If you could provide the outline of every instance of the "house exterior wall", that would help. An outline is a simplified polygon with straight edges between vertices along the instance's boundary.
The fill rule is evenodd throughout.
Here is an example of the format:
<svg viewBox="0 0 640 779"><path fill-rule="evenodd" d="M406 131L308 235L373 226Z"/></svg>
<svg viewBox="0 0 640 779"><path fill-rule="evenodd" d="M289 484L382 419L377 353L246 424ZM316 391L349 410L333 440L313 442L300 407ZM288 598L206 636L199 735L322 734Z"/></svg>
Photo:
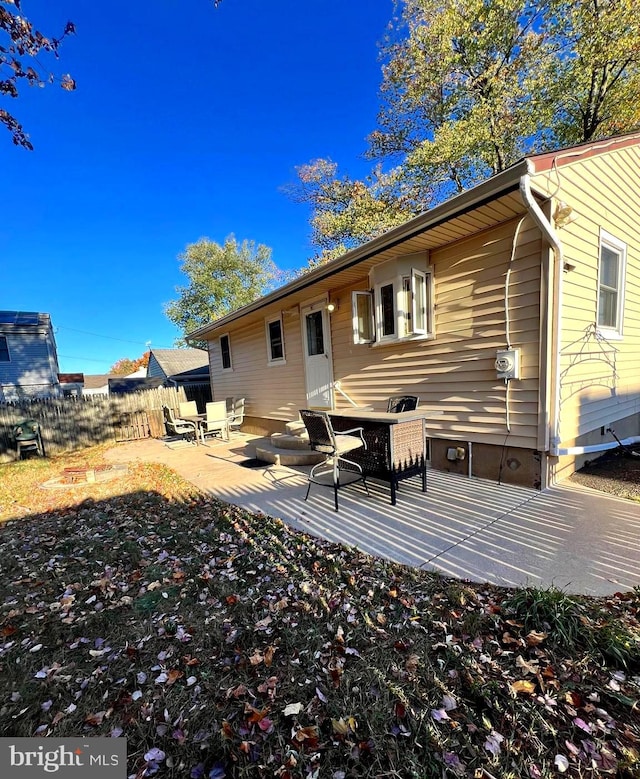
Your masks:
<svg viewBox="0 0 640 779"><path fill-rule="evenodd" d="M60 390L58 379L58 364L56 346L52 328L47 315L47 321L37 325L22 325L0 324L0 335L6 337L10 358L8 362L0 361L0 400L10 401L25 397L45 397L59 394Z"/></svg>
<svg viewBox="0 0 640 779"><path fill-rule="evenodd" d="M540 285L541 242L538 230L527 220L520 229L514 260L510 262L513 238L517 222L511 222L431 252L428 263L434 268L435 290L435 339L385 345L353 344L351 317L351 291L368 288L367 278L349 288L331 293L342 302L331 318L334 374L346 393L360 405L373 405L376 409L385 410L388 397L403 394L419 395L420 405L440 410L443 414L428 421L429 435L454 441L463 441L537 449L538 443ZM509 302L511 346L521 350L521 377L509 387L510 434L506 428L507 396L505 381L496 377L496 350L506 346L505 313L505 280L510 266ZM339 406L347 403L337 395Z"/></svg>
<svg viewBox="0 0 640 779"><path fill-rule="evenodd" d="M365 273L359 281L330 290L329 298L340 303L330 318L333 372L345 393L356 403L385 411L388 397L401 394L417 394L421 405L443 412L428 422L428 435L443 442L432 449L442 467L451 469L444 458L447 445L462 445L466 454L465 470L472 455L473 445L484 445L493 451L492 465L483 469L497 478L507 447L513 450L511 480L533 485L540 483L539 439L541 248L540 232L528 218L518 230L517 245L512 260L512 244L518 223L516 219L424 255L424 264L433 267L435 283L435 338L383 345L354 344L352 321L352 292L370 289L370 279ZM283 315L286 365L268 365L264 321L228 329L233 370L222 370L219 337L209 342L210 366L215 400L240 393L246 397L248 427L256 432L274 431L298 417L298 410L307 406L299 305ZM495 373L496 350L506 347L505 284L509 270L509 310L511 346L521 350L521 378L510 385L508 402L510 433L507 429L507 386ZM264 320L288 308L285 300L279 306L263 310ZM348 406L348 401L338 392L334 393L337 407ZM471 468L480 468L480 459Z"/></svg>
<svg viewBox="0 0 640 779"><path fill-rule="evenodd" d="M560 374L560 446L564 448L615 442L607 428L612 426L618 434L640 435L640 149L636 145L561 165L547 183L556 196L570 205L578 218L558 231L563 247L564 261L574 267L563 274ZM626 265L622 338L607 337L597 326L599 247L601 229L626 244ZM590 453L585 455L564 455L554 463L552 477L561 478L582 465L586 459L594 459L598 454Z"/></svg>
<svg viewBox="0 0 640 779"><path fill-rule="evenodd" d="M561 449L612 443L611 426L621 438L640 434L640 143L635 137L622 142L613 141L532 157L518 174L528 176L540 204L550 222L560 199L570 204L579 218L557 230L564 254L557 256L528 213L521 219L525 206L517 186L496 200L489 191L487 199L438 222L435 216L414 232L392 233L386 243L376 238L351 263L349 253L326 276L312 276L305 297L322 294L337 305L330 317L333 379L353 402L383 410L390 395L418 394L421 406L443 412L427 421L433 462L449 470L543 486L566 476L595 454L550 456L546 452L557 442ZM287 364L269 367L263 319L305 304L300 287L292 286L288 296L261 309L252 307L237 320L219 325L210 344L211 379L216 398L241 394L247 398L247 415L271 430L297 417L298 409L307 405L300 317L284 317ZM424 250L424 266L433 269L435 290L435 338L372 344L353 343L352 292L372 290L372 267ZM626 246L623 334L620 338L604 334L597 326L601 230ZM520 377L507 384L495 375L496 350L509 346L520 350ZM230 336L234 370L222 372L218 336L224 332ZM449 463L446 452L452 446L464 450L463 459ZM333 395L338 408L350 402L338 390ZM556 298L555 276L563 289Z"/></svg>
<svg viewBox="0 0 640 779"><path fill-rule="evenodd" d="M243 396L246 400L245 409L246 429L252 429L258 432L283 429L284 423L298 419L298 410L306 406L306 396L302 349L301 323L298 306L282 314L284 338L285 362L271 365L268 361L265 320L281 314L281 307L274 306L264 310L264 318L247 326L237 327L229 330L232 369L223 371L219 337L209 342L210 371L214 400L222 400L229 396ZM277 424L270 424L265 420L271 420Z"/></svg>
<svg viewBox="0 0 640 779"><path fill-rule="evenodd" d="M109 387L108 382L101 387L83 388L82 395L109 395Z"/></svg>

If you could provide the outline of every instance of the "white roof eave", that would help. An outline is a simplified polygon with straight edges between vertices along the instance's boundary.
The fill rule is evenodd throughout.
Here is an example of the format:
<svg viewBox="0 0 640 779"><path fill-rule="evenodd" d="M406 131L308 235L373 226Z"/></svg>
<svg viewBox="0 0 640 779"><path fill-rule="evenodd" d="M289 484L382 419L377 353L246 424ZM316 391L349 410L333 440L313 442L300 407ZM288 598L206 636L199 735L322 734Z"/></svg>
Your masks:
<svg viewBox="0 0 640 779"><path fill-rule="evenodd" d="M519 183L522 176L530 172L526 158L506 170L455 196L427 211L348 252L344 255L314 269L253 302L231 312L223 317L196 330L186 336L187 340L202 340L239 319L290 295L386 249L395 244L400 243L438 223L451 219L475 206L498 197L506 191L514 189Z"/></svg>

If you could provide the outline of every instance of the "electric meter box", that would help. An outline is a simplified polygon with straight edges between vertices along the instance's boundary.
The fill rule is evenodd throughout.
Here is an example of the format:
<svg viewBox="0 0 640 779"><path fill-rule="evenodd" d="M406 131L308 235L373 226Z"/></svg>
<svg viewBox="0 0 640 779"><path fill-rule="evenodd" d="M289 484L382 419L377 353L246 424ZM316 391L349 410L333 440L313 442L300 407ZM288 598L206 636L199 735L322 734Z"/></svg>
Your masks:
<svg viewBox="0 0 640 779"><path fill-rule="evenodd" d="M520 349L506 349L496 351L496 357L495 366L497 374L497 378L507 380L516 379L520 378Z"/></svg>

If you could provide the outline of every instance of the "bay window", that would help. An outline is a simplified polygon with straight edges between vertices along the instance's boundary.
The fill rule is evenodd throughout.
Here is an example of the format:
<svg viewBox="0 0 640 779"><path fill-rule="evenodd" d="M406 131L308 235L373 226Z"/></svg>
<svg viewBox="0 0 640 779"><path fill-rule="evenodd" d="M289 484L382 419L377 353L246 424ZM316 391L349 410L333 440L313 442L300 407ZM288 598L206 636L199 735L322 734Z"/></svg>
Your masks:
<svg viewBox="0 0 640 779"><path fill-rule="evenodd" d="M370 275L373 291L357 291L352 294L353 328L354 343L374 343L382 344L405 340L434 338L433 293L433 268L427 267L425 254L402 257L382 264L373 269Z"/></svg>

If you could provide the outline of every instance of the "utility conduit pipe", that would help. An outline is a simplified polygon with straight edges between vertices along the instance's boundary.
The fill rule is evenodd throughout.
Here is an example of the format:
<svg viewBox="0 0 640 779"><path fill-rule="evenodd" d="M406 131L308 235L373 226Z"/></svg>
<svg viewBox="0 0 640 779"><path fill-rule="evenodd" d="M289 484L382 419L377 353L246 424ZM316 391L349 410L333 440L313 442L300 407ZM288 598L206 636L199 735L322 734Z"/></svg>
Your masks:
<svg viewBox="0 0 640 779"><path fill-rule="evenodd" d="M555 342L551 357L551 365L553 386L552 391L552 404L550 426L551 431L550 442L550 455L555 456L561 455L559 429L560 407L560 358L562 334L562 279L563 253L560 239L533 196L530 185L531 175L535 170L531 161L527 160L527 173L520 178L520 191L530 214L550 244L554 252L555 262L553 281L553 330L555 334Z"/></svg>
<svg viewBox="0 0 640 779"><path fill-rule="evenodd" d="M358 404L356 403L342 390L340 380L333 382L333 387L354 407L358 408Z"/></svg>

